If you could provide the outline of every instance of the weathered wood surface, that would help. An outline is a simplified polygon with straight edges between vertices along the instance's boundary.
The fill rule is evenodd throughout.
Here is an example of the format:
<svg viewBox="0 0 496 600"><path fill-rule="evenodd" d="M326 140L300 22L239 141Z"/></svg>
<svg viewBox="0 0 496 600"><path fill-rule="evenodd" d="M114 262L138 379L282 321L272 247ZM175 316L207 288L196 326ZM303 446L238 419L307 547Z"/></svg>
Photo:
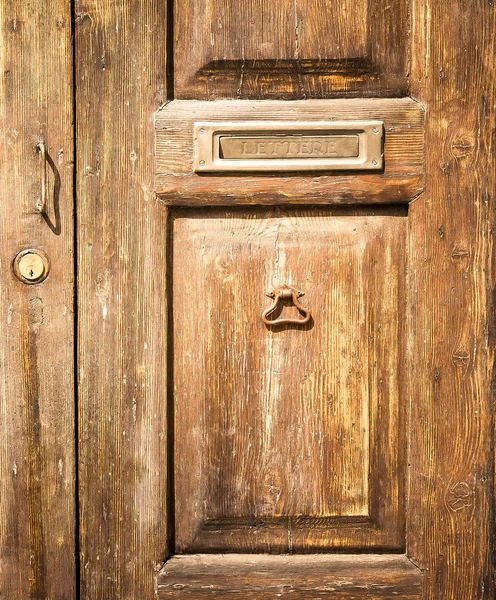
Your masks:
<svg viewBox="0 0 496 600"><path fill-rule="evenodd" d="M70 2L63 0L53 0L46 2L0 2L0 311L0 598L7 600L47 599L64 600L75 598L76 579L75 558L75 499L74 334L73 202L72 54ZM17 252L26 247L39 247L51 257L50 277L40 285L26 285L15 278L11 265ZM47 194L45 211L41 205L41 167L37 146L43 140L48 149Z"/></svg>
<svg viewBox="0 0 496 600"><path fill-rule="evenodd" d="M312 100L288 102L266 101L221 101L217 102L175 101L162 108L156 115L156 191L166 203L178 205L245 204L270 204L307 203L311 204L346 203L407 203L422 193L424 177L424 112L419 104L408 98L397 99L333 100ZM242 174L197 174L193 172L193 127L195 122L279 121L340 121L380 120L385 122L384 172L338 172L318 174L286 173Z"/></svg>
<svg viewBox="0 0 496 600"><path fill-rule="evenodd" d="M494 405L491 398L492 371L494 358L494 209L495 199L496 15L494 2L485 0L439 2L431 0L414 0L412 4L413 32L411 83L413 96L427 106L427 179L425 194L410 206L411 246L411 270L410 321L412 341L410 476L407 534L407 548L412 557L426 572L425 599L469 599L492 600L494 596L491 556L494 551L493 468Z"/></svg>
<svg viewBox="0 0 496 600"><path fill-rule="evenodd" d="M173 238L173 281L175 460L176 551L238 551L295 552L316 549L377 547L398 549L404 546L403 477L405 463L404 430L404 408L403 337L406 209L392 207L388 210L364 209L358 214L342 209L260 209L201 211L177 210L171 231ZM313 319L305 326L266 326L260 315L272 302L266 295L284 284L303 290L302 304L310 310ZM295 307L287 306L280 316L297 316Z"/></svg>
<svg viewBox="0 0 496 600"><path fill-rule="evenodd" d="M223 98L293 99L362 96L407 96L408 84L408 39L409 30L408 3L404 0L392 0L386 3L376 0L345 0L338 2L326 0L279 0L265 3L257 0L244 0L240 2L220 2L216 0L174 0L174 78L175 96L179 98L212 100Z"/></svg>
<svg viewBox="0 0 496 600"><path fill-rule="evenodd" d="M81 600L122 600L154 597L156 566L167 554L166 487L166 343L167 321L166 292L166 208L153 196L153 113L164 100L166 3L153 0L118 1L109 3L87 0L76 3L77 94L78 192L79 359Z"/></svg>
<svg viewBox="0 0 496 600"><path fill-rule="evenodd" d="M153 151L151 113L163 99L165 3L143 2L100 4L92 0L77 5L79 131L84 149L79 158L80 234L81 483L82 599L153 597L154 566L167 555L166 475L166 301L166 209L153 199ZM404 315L410 332L404 352L410 375L406 393L410 400L409 476L406 551L426 573L423 598L417 573L411 582L412 566L398 568L397 588L349 590L341 597L492 600L495 594L491 568L494 464L490 386L495 334L490 294L494 281L491 260L495 179L493 125L495 121L495 12L492 0L435 2L412 0L412 64L410 82L412 96L427 107L427 192L409 205L410 245L396 259L409 258L408 275L411 285ZM176 98L303 98L347 94L388 95L407 92L407 29L399 16L400 5L367 3L368 33L357 32L354 39L359 49L366 36L371 47L381 48L380 30L369 23L380 22L396 29L398 38L376 64L403 65L396 89L384 69L371 79L370 56L362 61L363 82L353 89L358 59L324 57L318 68L342 69L343 75L325 80L325 72L293 77L292 68L302 69L303 57L267 49L267 59L217 54L209 55L188 31L199 30L200 18L211 28L212 12L222 5L206 2L191 15L192 1L175 5ZM157 129L158 189L165 204L209 204L314 202L392 202L395 186L376 185L375 180L332 179L337 187L347 185L346 195L330 188L319 194L323 178L254 179L218 177L194 187L189 171L174 178L159 143L166 128ZM180 565L194 557L173 557L158 579L163 598L190 594L178 578L190 583L192 572ZM396 186L397 202L411 201L424 187L416 166L409 187ZM268 558L242 556L220 592L229 597L240 578L240 563ZM346 557L311 557L297 573L300 587L318 560L337 561ZM362 555L375 579L386 572L379 557ZM204 569L207 586L219 581L220 574L209 556ZM247 25L238 15L255 3L240 2L233 33ZM260 584L253 597L274 598L270 573L267 594ZM221 595L210 588L192 589L190 597ZM252 47L266 34L255 24ZM388 110L389 99L376 109L378 119ZM419 145L411 143L406 152L412 161ZM163 581L177 565L172 586ZM233 10L221 10L224 21L232 19ZM224 120L232 100L217 117ZM370 20L375 5L379 21ZM189 164L182 155L178 165ZM310 589L306 597L319 597ZM312 57L308 67L317 68Z"/></svg>
<svg viewBox="0 0 496 600"><path fill-rule="evenodd" d="M158 578L158 596L160 600L174 598L190 600L201 600L205 598L225 598L240 597L252 600L271 600L275 598L294 598L298 600L397 600L422 600L422 572L403 555L315 555L311 556L211 555L185 555L174 557L165 565Z"/></svg>

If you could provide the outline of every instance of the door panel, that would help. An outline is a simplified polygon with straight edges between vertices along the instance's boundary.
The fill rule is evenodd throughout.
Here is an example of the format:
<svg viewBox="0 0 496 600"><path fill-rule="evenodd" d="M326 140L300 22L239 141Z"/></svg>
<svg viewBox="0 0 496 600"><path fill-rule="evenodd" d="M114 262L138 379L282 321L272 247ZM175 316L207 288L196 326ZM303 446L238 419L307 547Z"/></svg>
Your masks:
<svg viewBox="0 0 496 600"><path fill-rule="evenodd" d="M342 2L331 2L324 0L279 0L270 4L254 0L218 2L214 0L174 1L174 85L176 97L192 99L245 98L282 98L286 99L355 96L405 96L408 88L408 3L403 0L393 0L385 4L377 0L346 0Z"/></svg>
<svg viewBox="0 0 496 600"><path fill-rule="evenodd" d="M493 357L492 240L493 230L496 11L490 1L334 2L196 2L116 2L109 6L90 0L77 4L78 83L78 183L80 358L81 597L85 599L243 597L444 600L493 600L493 444L491 392ZM194 139L200 124L292 123L285 135L300 136L299 123L369 120L384 122L383 167L369 170L327 171L201 172ZM274 290L283 300L271 318L313 316L308 324L277 328L262 320ZM292 286L306 293L300 297L283 286Z"/></svg>
<svg viewBox="0 0 496 600"><path fill-rule="evenodd" d="M0 599L5 600L47 599L68 600L76 596L76 471L74 361L74 253L73 191L74 159L72 46L71 41L71 9L69 0L47 0L42 2L0 2L0 414ZM14 273L15 259L21 251L32 249L48 258L49 267L46 279L19 280Z"/></svg>
<svg viewBox="0 0 496 600"><path fill-rule="evenodd" d="M403 547L404 414L405 399L401 357L404 346L405 272L404 268L406 211L403 207L381 211L299 210L178 211L172 220L175 453L175 551L235 551L294 552L338 548ZM265 325L261 313L273 302L266 295L286 284L305 291L302 301L312 313L308 324ZM302 319L294 305L283 307L278 319Z"/></svg>

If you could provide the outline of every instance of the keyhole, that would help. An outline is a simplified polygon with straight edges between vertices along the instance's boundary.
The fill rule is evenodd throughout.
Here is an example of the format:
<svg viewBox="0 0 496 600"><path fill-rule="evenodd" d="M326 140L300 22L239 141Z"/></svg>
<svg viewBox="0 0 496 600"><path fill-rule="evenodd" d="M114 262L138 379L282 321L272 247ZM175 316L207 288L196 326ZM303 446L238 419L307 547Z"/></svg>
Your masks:
<svg viewBox="0 0 496 600"><path fill-rule="evenodd" d="M49 261L47 256L41 249L24 249L15 257L13 265L15 275L24 283L33 284L40 283L46 279L49 269Z"/></svg>

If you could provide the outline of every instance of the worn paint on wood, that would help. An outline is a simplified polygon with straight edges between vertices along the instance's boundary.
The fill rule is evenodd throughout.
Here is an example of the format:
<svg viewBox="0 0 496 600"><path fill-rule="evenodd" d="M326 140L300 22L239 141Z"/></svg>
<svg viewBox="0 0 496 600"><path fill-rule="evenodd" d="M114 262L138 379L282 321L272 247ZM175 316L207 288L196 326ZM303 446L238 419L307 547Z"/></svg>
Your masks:
<svg viewBox="0 0 496 600"><path fill-rule="evenodd" d="M36 599L66 600L75 598L76 587L75 510L75 442L74 389L73 148L71 14L70 1L53 0L49 2L0 2L0 9L0 425L0 598L7 600ZM51 269L48 279L39 285L27 285L16 278L12 266L17 252L28 247L41 248L50 257ZM38 144L43 141L47 147L46 204L41 205L42 167Z"/></svg>
<svg viewBox="0 0 496 600"><path fill-rule="evenodd" d="M81 598L85 600L154 598L155 568L168 553L166 511L167 451L166 418L166 341L167 329L165 231L167 209L153 196L153 113L164 100L166 3L152 0L119 1L108 3L86 0L76 4L77 93L78 193L79 361Z"/></svg>

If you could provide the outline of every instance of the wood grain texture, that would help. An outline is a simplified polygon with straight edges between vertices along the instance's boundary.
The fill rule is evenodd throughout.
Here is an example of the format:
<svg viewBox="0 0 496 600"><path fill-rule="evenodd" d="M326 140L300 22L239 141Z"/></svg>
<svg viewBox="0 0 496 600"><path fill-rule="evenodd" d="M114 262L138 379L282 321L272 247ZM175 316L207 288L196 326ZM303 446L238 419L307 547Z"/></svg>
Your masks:
<svg viewBox="0 0 496 600"><path fill-rule="evenodd" d="M381 100L340 100L330 101L314 100L287 102L265 101L221 101L215 102L173 101L156 113L156 191L167 204L182 205L286 204L295 203L323 204L334 203L407 203L420 194L423 188L424 170L424 112L419 104L408 98ZM385 121L384 172L339 172L319 174L279 173L258 175L194 174L193 169L193 126L196 121L224 122L251 121L322 121L377 120Z"/></svg>
<svg viewBox="0 0 496 600"><path fill-rule="evenodd" d="M494 359L494 262L495 144L495 85L496 15L494 3L480 0L468 3L454 0L442 4L431 0L414 0L412 4L413 31L412 93L427 109L427 177L425 194L410 206L411 236L411 296L412 366L411 393L412 403L410 474L408 517L408 550L412 557L426 572L425 600L456 598L491 600L494 596L491 556L494 551L493 464L494 405L491 401L491 384Z"/></svg>
<svg viewBox="0 0 496 600"><path fill-rule="evenodd" d="M166 512L167 450L166 421L166 338L167 326L165 232L166 209L153 195L153 113L164 100L166 5L160 0L102 2L83 0L76 4L77 96L77 141L80 148L77 161L79 293L80 487L81 598L113 600L154 598L156 566L168 552Z"/></svg>
<svg viewBox="0 0 496 600"><path fill-rule="evenodd" d="M37 599L67 600L75 597L76 578L75 559L75 498L74 335L73 185L72 63L70 2L63 0L0 3L0 286L0 599ZM39 285L26 285L16 279L11 268L17 252L27 247L39 247L50 256L51 270L49 278ZM41 206L41 169L37 143L46 142L48 157L46 206Z"/></svg>
<svg viewBox="0 0 496 600"><path fill-rule="evenodd" d="M160 600L175 598L201 600L205 598L225 598L240 597L255 600L268 600L287 597L299 600L331 599L338 600L422 600L422 573L403 555L323 555L306 556L214 555L175 556L165 565L158 578L158 596Z"/></svg>
<svg viewBox="0 0 496 600"><path fill-rule="evenodd" d="M172 224L173 264L175 455L176 551L236 551L293 552L340 548L380 547L398 550L404 546L403 481L405 451L404 441L403 350L406 209L393 207L382 212L368 208L354 213L341 209L259 209L203 211L177 210ZM305 292L301 302L311 311L312 319L306 326L265 326L260 315L272 302L265 295L283 285L291 285ZM287 306L279 316L298 316L295 308Z"/></svg>
<svg viewBox="0 0 496 600"><path fill-rule="evenodd" d="M253 0L219 2L214 0L174 0L174 74L176 98L213 100L221 98L293 99L353 96L400 96L408 94L408 3L403 0L393 0L385 4L377 0L280 0L270 3Z"/></svg>

